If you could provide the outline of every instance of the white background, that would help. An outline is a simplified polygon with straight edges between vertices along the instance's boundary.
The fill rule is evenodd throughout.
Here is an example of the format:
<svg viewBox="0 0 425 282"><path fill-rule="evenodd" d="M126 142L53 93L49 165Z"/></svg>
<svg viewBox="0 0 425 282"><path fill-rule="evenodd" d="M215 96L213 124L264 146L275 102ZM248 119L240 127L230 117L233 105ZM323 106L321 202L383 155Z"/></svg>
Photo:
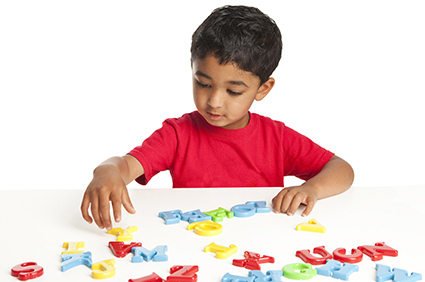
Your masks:
<svg viewBox="0 0 425 282"><path fill-rule="evenodd" d="M425 56L425 1L150 1L86 1L0 1L0 159L0 189L83 189L89 184L94 167L110 156L125 154L161 126L162 120L196 110L192 101L190 55L191 35L214 8L227 4L244 4L258 7L276 21L283 35L283 58L274 74L277 84L266 99L253 105L252 111L284 122L351 163L356 173L355 186L384 186L424 184L425 136L424 132ZM167 171L153 179L147 187L171 187L171 179ZM298 181L286 180L289 185ZM140 187L134 183L129 187Z"/></svg>

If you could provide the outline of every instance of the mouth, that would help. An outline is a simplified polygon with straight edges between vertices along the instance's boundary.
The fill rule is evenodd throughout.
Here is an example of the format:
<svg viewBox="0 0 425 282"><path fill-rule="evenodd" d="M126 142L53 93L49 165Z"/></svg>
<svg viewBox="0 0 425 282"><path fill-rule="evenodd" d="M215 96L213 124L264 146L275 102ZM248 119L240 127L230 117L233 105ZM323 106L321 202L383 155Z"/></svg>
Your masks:
<svg viewBox="0 0 425 282"><path fill-rule="evenodd" d="M220 115L215 113L207 112L209 118L214 121L218 121L222 119L223 117L223 115Z"/></svg>

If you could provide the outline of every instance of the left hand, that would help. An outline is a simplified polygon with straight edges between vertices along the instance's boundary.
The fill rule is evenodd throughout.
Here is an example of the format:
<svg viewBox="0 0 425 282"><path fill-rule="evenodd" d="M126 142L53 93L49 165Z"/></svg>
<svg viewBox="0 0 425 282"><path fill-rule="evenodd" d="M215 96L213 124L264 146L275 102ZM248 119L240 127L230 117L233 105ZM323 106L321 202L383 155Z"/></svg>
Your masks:
<svg viewBox="0 0 425 282"><path fill-rule="evenodd" d="M309 215L317 201L318 201L318 197L317 193L313 187L305 183L304 185L285 188L278 193L272 200L273 208L276 213L285 213L290 216L294 215L297 210L301 204L307 205L303 212L301 216L305 216Z"/></svg>

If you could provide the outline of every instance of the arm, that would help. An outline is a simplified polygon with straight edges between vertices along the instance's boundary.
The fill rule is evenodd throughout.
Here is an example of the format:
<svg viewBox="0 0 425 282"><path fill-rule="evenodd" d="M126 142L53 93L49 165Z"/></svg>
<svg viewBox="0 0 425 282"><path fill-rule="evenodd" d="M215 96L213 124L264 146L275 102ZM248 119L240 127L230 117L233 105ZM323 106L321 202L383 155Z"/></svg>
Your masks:
<svg viewBox="0 0 425 282"><path fill-rule="evenodd" d="M287 213L289 216L293 215L301 204L307 205L301 216L307 216L312 210L317 201L317 200L339 194L349 189L353 183L354 177L354 173L352 167L345 161L337 156L333 156L330 161L326 164L318 174L301 185L302 186L289 187L282 190L273 198L272 202L275 212Z"/></svg>
<svg viewBox="0 0 425 282"><path fill-rule="evenodd" d="M138 160L132 156L127 155L122 157L113 157L100 164L94 171L92 180L86 190L82 201L81 208L82 215L85 220L90 223L94 221L101 229L105 228L109 231L112 227L110 216L110 201L112 205L115 221L118 222L121 220L121 204L129 213L134 214L135 210L130 200L126 186L128 184L139 176L144 174L144 170ZM91 208L92 219L88 213L89 205Z"/></svg>

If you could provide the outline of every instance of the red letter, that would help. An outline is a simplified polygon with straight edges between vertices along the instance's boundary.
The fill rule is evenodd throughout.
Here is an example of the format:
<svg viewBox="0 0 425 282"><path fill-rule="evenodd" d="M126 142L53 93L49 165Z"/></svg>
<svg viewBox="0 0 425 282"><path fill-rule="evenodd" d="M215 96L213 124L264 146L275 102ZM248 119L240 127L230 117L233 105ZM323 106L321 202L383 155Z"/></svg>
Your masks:
<svg viewBox="0 0 425 282"><path fill-rule="evenodd" d="M296 256L300 258L305 262L314 265L326 264L327 259L332 259L332 255L327 251L326 250L324 246L321 246L314 248L313 252L314 254L318 254L322 257L317 257L311 254L309 250L308 249L304 250L301 250L296 252Z"/></svg>
<svg viewBox="0 0 425 282"><path fill-rule="evenodd" d="M356 249L352 249L351 254L352 255L346 254L346 250L343 248L338 248L334 250L333 255L333 259L343 263L357 263L361 261L362 261L363 255L363 254L360 250Z"/></svg>
<svg viewBox="0 0 425 282"><path fill-rule="evenodd" d="M170 268L170 271L171 275L167 277L167 282L173 282L171 281L178 282L187 282L185 281L192 282L196 282L197 280L197 276L195 273L199 271L199 270L198 266L174 266Z"/></svg>
<svg viewBox="0 0 425 282"><path fill-rule="evenodd" d="M19 280L25 281L31 279L33 279L39 277L44 273L42 267L37 265L37 263L33 262L27 262L14 266L11 271L11 275L15 277L18 277Z"/></svg>
<svg viewBox="0 0 425 282"><path fill-rule="evenodd" d="M165 280L164 280L154 272L151 275L143 277L136 279L129 279L129 281L127 282L165 282Z"/></svg>
<svg viewBox="0 0 425 282"><path fill-rule="evenodd" d="M368 256L372 258L372 261L376 261L381 260L383 259L383 255L396 257L397 255L398 257L398 251L388 246L383 242L379 243L376 243L375 246L369 245L359 246L358 249Z"/></svg>
<svg viewBox="0 0 425 282"><path fill-rule="evenodd" d="M117 257L122 258L124 257L132 251L130 250L134 247L140 247L143 245L140 243L132 242L128 244L124 244L124 242L120 241L113 241L109 242L109 247L114 255Z"/></svg>

